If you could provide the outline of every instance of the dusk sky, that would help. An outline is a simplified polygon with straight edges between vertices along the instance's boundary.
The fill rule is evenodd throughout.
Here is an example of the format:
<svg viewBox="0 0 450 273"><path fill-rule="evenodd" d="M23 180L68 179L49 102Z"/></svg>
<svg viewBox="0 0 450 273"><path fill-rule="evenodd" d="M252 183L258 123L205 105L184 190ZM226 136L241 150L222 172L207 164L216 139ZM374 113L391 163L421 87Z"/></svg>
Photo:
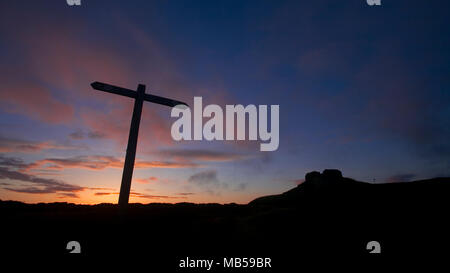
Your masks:
<svg viewBox="0 0 450 273"><path fill-rule="evenodd" d="M259 196L280 193L296 186L308 171L339 168L344 176L373 183L414 180L450 175L450 46L449 1L382 1L382 6L368 6L365 0L331 1L119 1L81 0L81 6L70 6L64 1L14 1L0 1L0 199L30 202L117 203L134 99L92 90L90 82L99 81L133 89L140 83L147 86L146 92L179 100L192 104L194 96L203 96L203 104L280 105L280 137L278 151L261 153L258 141L173 141L169 130L176 119L170 117L170 107L144 102L130 202L191 202L246 203Z"/></svg>

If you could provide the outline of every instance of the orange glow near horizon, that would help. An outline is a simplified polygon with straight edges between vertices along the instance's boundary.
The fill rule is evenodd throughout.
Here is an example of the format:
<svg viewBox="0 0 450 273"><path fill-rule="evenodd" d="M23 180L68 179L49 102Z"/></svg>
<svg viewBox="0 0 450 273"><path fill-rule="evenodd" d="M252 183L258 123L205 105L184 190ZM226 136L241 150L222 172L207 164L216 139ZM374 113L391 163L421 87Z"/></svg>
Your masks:
<svg viewBox="0 0 450 273"><path fill-rule="evenodd" d="M20 193L3 190L0 190L0 200L7 201L17 201L30 204L37 203L43 203L64 202L77 204L90 205L105 203L117 204L118 200L118 192L99 192L101 193L106 193L97 195L93 191L89 190L81 191L76 193L78 197L63 196L61 195L51 193L51 194L44 193L40 194ZM245 204L257 197L259 197L255 194L241 194L237 196L212 196L208 194L195 194L187 196L171 196L166 198L162 197L151 198L149 197L140 197L132 193L130 196L130 203L140 203L144 204L153 203L179 203L183 202L196 203L218 203L222 204L231 203ZM155 192L150 195L154 195L159 196Z"/></svg>

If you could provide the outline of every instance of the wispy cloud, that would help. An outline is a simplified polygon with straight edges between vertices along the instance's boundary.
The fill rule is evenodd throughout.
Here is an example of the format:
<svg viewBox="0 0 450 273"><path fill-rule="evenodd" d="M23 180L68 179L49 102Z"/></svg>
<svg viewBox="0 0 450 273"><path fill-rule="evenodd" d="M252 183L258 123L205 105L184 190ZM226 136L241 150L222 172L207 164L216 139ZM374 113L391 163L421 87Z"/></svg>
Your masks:
<svg viewBox="0 0 450 273"><path fill-rule="evenodd" d="M99 196L109 195L114 194L119 194L117 193L103 192L97 192L95 193L94 194L94 195Z"/></svg>
<svg viewBox="0 0 450 273"><path fill-rule="evenodd" d="M65 198L69 197L70 198L79 198L79 195L75 193L68 192L64 192L62 193L58 193L58 197L61 198Z"/></svg>
<svg viewBox="0 0 450 273"><path fill-rule="evenodd" d="M46 142L39 142L26 140L9 138L0 136L0 152L4 153L13 152L32 153L36 153L45 150L50 150L52 149L59 150L80 149L84 147L80 146L67 145L57 144L50 141Z"/></svg>
<svg viewBox="0 0 450 273"><path fill-rule="evenodd" d="M106 168L123 168L124 163L122 159L110 156L100 156L83 156L64 158L49 158L36 161L25 166L24 169L28 171L33 170L60 170L74 168L93 170L102 170ZM190 168L201 167L200 164L186 162L164 161L151 161L137 160L134 167L137 168Z"/></svg>
<svg viewBox="0 0 450 273"><path fill-rule="evenodd" d="M49 123L61 124L72 120L74 114L74 110L73 106L54 98L48 89L27 82L22 79L11 79L10 75L2 75L0 77L2 84L0 87L0 105L2 109L12 113L23 115Z"/></svg>
<svg viewBox="0 0 450 273"><path fill-rule="evenodd" d="M95 191L94 196L115 195L119 194L115 189L104 187L84 187L64 182L56 179L41 177L25 172L29 170L29 164L25 164L21 159L0 156L0 180L10 180L17 183L8 183L4 182L0 183L0 188L10 191L19 193L36 194L56 194L61 198L67 197L72 198L79 198L77 193L81 191L88 190ZM64 168L68 166L73 167L81 165L86 168L96 170L100 168L106 168L107 164L99 166L86 166L78 160L68 160L56 161L52 160L53 164L50 168ZM177 199L186 198L187 194L177 194L181 196L157 195L152 195L135 191L131 191L130 196L139 198L152 199ZM116 164L123 164L118 160L116 160L111 157L104 157L107 158L106 162ZM146 182L151 181L157 181L156 177L153 176L148 178L142 179ZM162 166L158 164L156 166Z"/></svg>
<svg viewBox="0 0 450 273"><path fill-rule="evenodd" d="M159 195L151 195L138 192L134 191L131 191L130 194L131 197L143 198L150 199L176 199L187 198L183 196L177 196ZM112 195L117 195L120 193L118 192L97 192L93 195L99 196Z"/></svg>
<svg viewBox="0 0 450 273"><path fill-rule="evenodd" d="M22 172L6 168L7 167L0 167L0 179L5 179L18 181L23 183L11 188L12 184L2 188L11 191L23 193L39 194L46 193L56 193L77 192L82 191L86 188L83 187L67 183L59 180L40 177L34 175L30 175Z"/></svg>
<svg viewBox="0 0 450 273"><path fill-rule="evenodd" d="M191 183L202 189L202 190L208 194L213 195L217 195L215 196L221 195L221 191L229 188L228 184L220 181L218 178L217 174L217 170L205 170L207 171L202 171L194 174L189 177L187 181L189 183Z"/></svg>
<svg viewBox="0 0 450 273"><path fill-rule="evenodd" d="M198 185L214 184L218 184L219 182L218 178L217 177L217 171L215 170L206 170L208 171L203 171L190 176L187 181Z"/></svg>
<svg viewBox="0 0 450 273"><path fill-rule="evenodd" d="M136 178L132 180L135 182L145 184L149 184L150 182L154 182L158 180L156 177L152 176L151 177L145 178Z"/></svg>
<svg viewBox="0 0 450 273"><path fill-rule="evenodd" d="M84 136L84 132L83 131L79 129L80 130L77 130L69 134L69 136L71 139L80 140L78 139L82 139L86 136Z"/></svg>
<svg viewBox="0 0 450 273"><path fill-rule="evenodd" d="M0 166L13 167L21 168L25 166L26 166L22 159L13 157L6 157L2 155L0 155Z"/></svg>
<svg viewBox="0 0 450 273"><path fill-rule="evenodd" d="M86 134L83 130L79 129L73 132L68 135L70 139L79 140L87 138L85 137L92 139L101 139L106 138L106 134L98 131L93 131L89 130Z"/></svg>
<svg viewBox="0 0 450 273"><path fill-rule="evenodd" d="M171 149L169 150L164 150L156 152L156 154L171 158L182 160L196 161L211 162L221 162L241 160L247 159L251 157L248 153L247 155L236 153L198 149L194 150L182 149Z"/></svg>
<svg viewBox="0 0 450 273"><path fill-rule="evenodd" d="M387 182L407 182L412 180L417 177L415 174L410 173L407 173L403 174L398 174L390 176L387 180Z"/></svg>

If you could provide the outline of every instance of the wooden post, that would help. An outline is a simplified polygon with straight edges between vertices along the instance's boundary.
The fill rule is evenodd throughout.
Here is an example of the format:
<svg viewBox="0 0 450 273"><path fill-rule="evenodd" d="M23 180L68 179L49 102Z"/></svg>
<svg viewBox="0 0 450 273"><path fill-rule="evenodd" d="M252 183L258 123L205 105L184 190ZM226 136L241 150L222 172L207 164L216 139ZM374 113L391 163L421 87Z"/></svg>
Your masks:
<svg viewBox="0 0 450 273"><path fill-rule="evenodd" d="M188 105L183 102L145 93L145 85L139 84L136 92L135 91L99 82L94 82L90 84L94 89L106 92L124 96L135 99L133 113L130 128L128 143L126 153L119 197L119 207L124 208L128 205L129 197L131 188L131 184L135 159L141 114L142 113L143 101L148 101L154 103L171 107L174 107L178 105Z"/></svg>
<svg viewBox="0 0 450 273"><path fill-rule="evenodd" d="M131 186L134 165L136 152L139 129L143 103L144 99L145 89L145 85L139 84L138 87L136 96L134 106L130 129L126 154L123 172L119 197L119 202L118 202L120 206L125 206L128 204Z"/></svg>

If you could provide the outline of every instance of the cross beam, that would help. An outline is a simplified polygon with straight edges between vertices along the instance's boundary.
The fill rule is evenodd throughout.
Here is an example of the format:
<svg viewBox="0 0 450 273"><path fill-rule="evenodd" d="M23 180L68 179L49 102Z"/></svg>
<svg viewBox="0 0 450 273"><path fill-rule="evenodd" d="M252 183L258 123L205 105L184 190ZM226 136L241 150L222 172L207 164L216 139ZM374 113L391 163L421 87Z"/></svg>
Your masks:
<svg viewBox="0 0 450 273"><path fill-rule="evenodd" d="M136 91L99 82L94 82L90 85L97 90L107 92L132 98L136 99L135 100L128 141L124 166L119 197L118 205L123 207L128 204L131 186L132 177L135 159L138 135L143 103L143 101L147 101L171 107L174 107L178 105L183 105L187 106L187 104L183 102L170 99L145 93L145 85L139 84Z"/></svg>

